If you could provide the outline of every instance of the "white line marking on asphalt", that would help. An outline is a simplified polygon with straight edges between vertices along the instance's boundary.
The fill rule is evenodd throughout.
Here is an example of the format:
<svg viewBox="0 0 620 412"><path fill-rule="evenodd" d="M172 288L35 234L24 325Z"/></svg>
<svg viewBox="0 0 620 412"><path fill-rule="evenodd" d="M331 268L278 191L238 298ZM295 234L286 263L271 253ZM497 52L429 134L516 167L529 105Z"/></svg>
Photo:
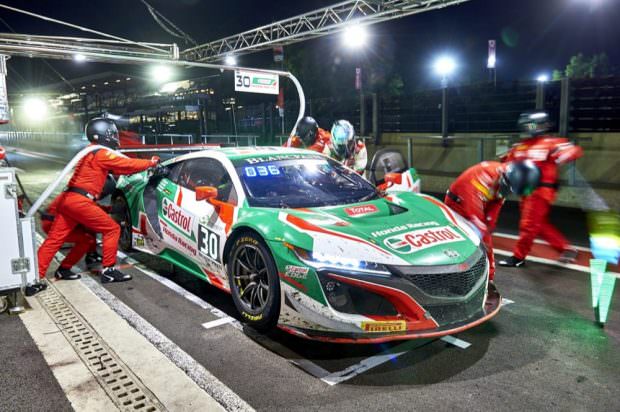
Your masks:
<svg viewBox="0 0 620 412"><path fill-rule="evenodd" d="M212 321L206 322L201 325L203 328L208 329L214 328L219 326L234 322L235 320L234 318L230 317L223 317L225 318L220 318Z"/></svg>
<svg viewBox="0 0 620 412"><path fill-rule="evenodd" d="M455 337L451 335L446 335L439 339L447 343L457 347L461 349L466 349L471 346L471 343Z"/></svg>
<svg viewBox="0 0 620 412"><path fill-rule="evenodd" d="M292 364L313 376L317 378L321 379L331 374L330 372L309 360L304 358L301 359L291 360L288 361Z"/></svg>
<svg viewBox="0 0 620 412"><path fill-rule="evenodd" d="M590 274L590 269L589 267L573 264L567 264L563 263L550 259L543 258L534 256L529 256L526 258L526 262L529 261L535 262L572 270L581 272ZM501 249L494 248L493 250L495 254L506 256L512 256L512 252ZM615 277L620 279L620 273L614 272L607 272L614 275Z"/></svg>
<svg viewBox="0 0 620 412"><path fill-rule="evenodd" d="M518 240L520 236L511 234L498 232L494 232L493 235L496 236L510 239L514 240ZM586 247L571 245L574 248L580 251L589 252L592 250ZM535 239L534 243L546 245L550 245L548 243L540 239Z"/></svg>
<svg viewBox="0 0 620 412"><path fill-rule="evenodd" d="M228 318L229 316L224 312L218 309L180 286L174 282L166 278L161 276L150 270L143 267L134 260L132 258L126 257L126 262L134 264L134 268L138 270L177 293L193 303L204 309L219 318ZM229 323L237 329L242 330L243 328L242 324L234 318Z"/></svg>
<svg viewBox="0 0 620 412"><path fill-rule="evenodd" d="M515 303L515 302L511 300L506 298L502 298L500 305L501 307L509 305Z"/></svg>
<svg viewBox="0 0 620 412"><path fill-rule="evenodd" d="M408 343L405 343L395 347L395 349L406 345L407 349L399 352L389 353L385 353L367 358L358 363L351 366L341 371L332 373L321 379L324 382L331 386L344 382L366 371L396 358L406 353L410 350Z"/></svg>

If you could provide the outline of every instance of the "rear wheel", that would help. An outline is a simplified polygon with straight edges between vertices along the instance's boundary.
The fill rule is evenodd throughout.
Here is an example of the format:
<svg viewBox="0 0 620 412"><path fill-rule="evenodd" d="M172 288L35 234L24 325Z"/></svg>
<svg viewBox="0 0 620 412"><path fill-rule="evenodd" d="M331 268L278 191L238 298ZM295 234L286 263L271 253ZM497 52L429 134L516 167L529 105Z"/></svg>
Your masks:
<svg viewBox="0 0 620 412"><path fill-rule="evenodd" d="M280 287L277 269L273 257L262 239L257 234L247 233L238 237L235 241L228 259L228 275L231 292L235 305L242 317L243 321L259 331L264 332L274 327L277 323L280 311Z"/></svg>
<svg viewBox="0 0 620 412"><path fill-rule="evenodd" d="M118 223L121 228L121 235L119 241L119 247L122 251L129 252L132 250L132 225L131 212L124 196L121 195L114 198L112 206L112 212L111 214L114 220Z"/></svg>

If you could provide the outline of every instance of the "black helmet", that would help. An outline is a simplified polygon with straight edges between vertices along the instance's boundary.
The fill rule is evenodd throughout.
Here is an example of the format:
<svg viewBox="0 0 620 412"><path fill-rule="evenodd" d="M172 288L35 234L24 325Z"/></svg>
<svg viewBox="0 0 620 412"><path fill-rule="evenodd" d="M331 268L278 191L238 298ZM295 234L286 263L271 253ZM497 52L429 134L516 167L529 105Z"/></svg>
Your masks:
<svg viewBox="0 0 620 412"><path fill-rule="evenodd" d="M539 186L541 174L537 166L530 160L526 160L521 162L512 162L507 164L503 173L500 179L499 193L503 198L511 192L519 196L525 196L529 195Z"/></svg>
<svg viewBox="0 0 620 412"><path fill-rule="evenodd" d="M306 147L311 145L315 142L316 136L318 129L318 125L316 121L313 117L307 116L301 119L298 123L296 129L296 133Z"/></svg>
<svg viewBox="0 0 620 412"><path fill-rule="evenodd" d="M547 113L543 111L529 111L521 114L518 120L518 125L519 131L528 137L532 137L541 135L550 129L551 124Z"/></svg>
<svg viewBox="0 0 620 412"><path fill-rule="evenodd" d="M119 135L117 127L113 120L104 118L94 118L88 122L85 128L85 133L87 138L90 142L105 146L115 150L119 147Z"/></svg>

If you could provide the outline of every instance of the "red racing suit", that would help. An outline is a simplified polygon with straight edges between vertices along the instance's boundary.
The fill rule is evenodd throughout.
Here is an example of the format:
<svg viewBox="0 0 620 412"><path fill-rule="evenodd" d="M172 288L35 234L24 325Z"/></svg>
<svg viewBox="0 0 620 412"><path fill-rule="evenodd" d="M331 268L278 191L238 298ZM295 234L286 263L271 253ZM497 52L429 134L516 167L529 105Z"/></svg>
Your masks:
<svg viewBox="0 0 620 412"><path fill-rule="evenodd" d="M64 240L65 243L73 243L74 245L63 261L61 262L60 267L64 269L70 269L87 253L96 252L96 234L86 230L83 226L77 225ZM48 235L58 212L58 205L63 201L64 192L54 199L47 209L46 213L42 215L41 222L43 231Z"/></svg>
<svg viewBox="0 0 620 412"><path fill-rule="evenodd" d="M520 206L521 214L519 229L519 238L513 250L514 257L520 260L524 259L529 253L536 237L540 236L559 252L564 251L569 247L569 243L561 233L549 222L548 218L551 206L555 199L558 188L558 166L575 160L583 156L583 150L578 146L573 145L568 139L548 136L538 136L526 139L516 144L500 159L504 162L520 161L528 159L534 162L541 172L541 182L539 187L529 196L522 198Z"/></svg>
<svg viewBox="0 0 620 412"><path fill-rule="evenodd" d="M306 148L306 149L314 151L321 153L325 150L325 148L331 140L331 133L328 131L318 127L314 143ZM283 147L304 148L302 140L298 136L294 136L289 138Z"/></svg>
<svg viewBox="0 0 620 412"><path fill-rule="evenodd" d="M62 195L57 207L57 214L46 239L38 250L39 277L44 278L50 263L53 257L78 225L82 226L86 231L93 233L102 233L103 243L103 267L115 266L118 242L120 235L120 227L95 201L99 196L103 188L107 175L111 172L115 174L130 174L142 171L157 164L158 159L154 158L150 160L138 159L131 159L117 152L107 149L101 149L87 155L79 162L69 183L67 190Z"/></svg>
<svg viewBox="0 0 620 412"><path fill-rule="evenodd" d="M492 161L485 161L469 168L460 175L451 185L445 198L444 203L476 226L481 232L483 241L486 247L489 261L489 279L493 281L495 272L495 264L493 250L492 236L504 199L499 196L499 181L505 166L498 162Z"/></svg>

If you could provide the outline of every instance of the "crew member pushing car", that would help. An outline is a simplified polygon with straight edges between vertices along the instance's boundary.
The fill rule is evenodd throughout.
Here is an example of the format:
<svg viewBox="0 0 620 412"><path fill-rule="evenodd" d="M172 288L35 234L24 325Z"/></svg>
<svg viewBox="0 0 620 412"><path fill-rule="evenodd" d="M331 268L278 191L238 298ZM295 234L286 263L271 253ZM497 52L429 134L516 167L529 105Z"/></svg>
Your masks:
<svg viewBox="0 0 620 412"><path fill-rule="evenodd" d="M283 146L285 147L302 148L322 153L330 140L331 137L330 132L319 127L315 119L309 116L305 116L299 121L296 128L296 135L289 138Z"/></svg>
<svg viewBox="0 0 620 412"><path fill-rule="evenodd" d="M102 257L97 251L96 234L87 230L81 225L77 225L64 240L65 243L71 243L75 244L60 264L54 275L58 279L73 280L82 277L78 274L74 273L71 269L83 256L87 267L91 269L102 262ZM41 214L41 222L42 230L48 235L58 212L58 207L63 198L64 194L60 194L50 204L45 212ZM112 194L116 186L116 181L110 174L107 179L100 197L101 200ZM110 213L111 207L98 204L106 213Z"/></svg>
<svg viewBox="0 0 620 412"><path fill-rule="evenodd" d="M501 266L518 267L523 265L535 239L539 235L560 253L559 261L567 263L574 261L577 256L577 251L571 247L561 232L552 225L548 219L551 206L555 199L558 188L558 166L574 161L583 155L583 150L578 146L572 144L567 139L549 136L545 134L551 128L547 113L538 111L522 113L517 124L525 137L520 143L514 145L501 159L505 162L529 159L537 165L541 172L541 180L540 187L529 197L522 199L520 206L521 216L519 227L519 238L513 250L513 256L499 262Z"/></svg>
<svg viewBox="0 0 620 412"><path fill-rule="evenodd" d="M540 172L533 162L528 161L503 164L493 161L486 161L471 167L461 174L449 188L444 201L449 207L468 220L479 230L486 248L489 261L489 279L493 281L495 272L492 238L492 233L495 227L505 196L511 192L522 196L526 196L533 192L540 182Z"/></svg>
<svg viewBox="0 0 620 412"><path fill-rule="evenodd" d="M367 150L363 140L355 138L355 131L351 123L346 120L338 120L333 125L331 131L331 138L325 147L323 153L346 166L354 170L359 174L363 174L367 164Z"/></svg>
<svg viewBox="0 0 620 412"><path fill-rule="evenodd" d="M38 250L39 278L44 278L52 258L75 228L80 225L87 231L94 233L102 233L103 242L102 283L131 280L131 275L124 274L115 268L117 248L120 235L120 226L94 201L99 198L109 173L122 175L140 172L157 165L160 159L155 156L150 160L130 159L115 150L119 144L117 127L111 119L97 118L90 120L86 126L86 136L91 143L105 146L110 149L100 149L86 155L78 164L66 189L58 203L57 214L47 238Z"/></svg>

